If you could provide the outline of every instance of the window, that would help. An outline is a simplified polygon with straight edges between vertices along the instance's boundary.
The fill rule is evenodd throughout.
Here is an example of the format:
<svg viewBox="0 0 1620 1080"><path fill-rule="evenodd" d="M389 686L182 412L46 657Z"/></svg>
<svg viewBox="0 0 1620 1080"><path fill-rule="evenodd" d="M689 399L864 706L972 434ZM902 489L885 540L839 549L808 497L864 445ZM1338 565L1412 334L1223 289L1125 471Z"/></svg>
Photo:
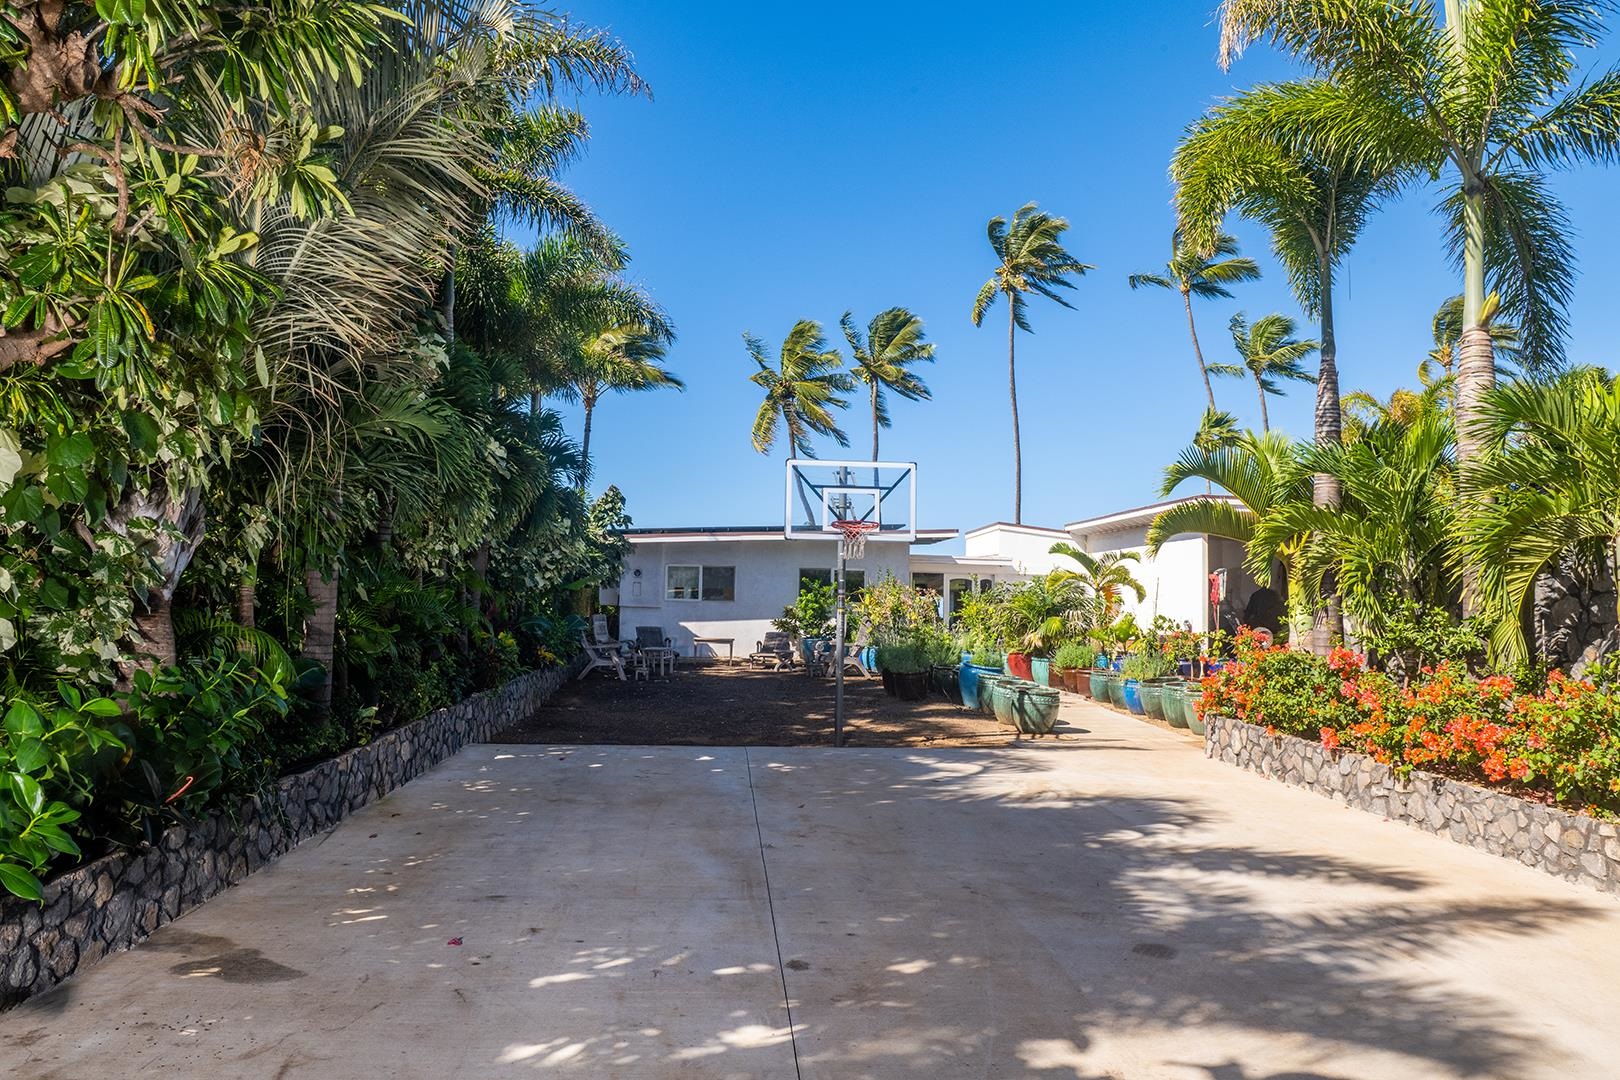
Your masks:
<svg viewBox="0 0 1620 1080"><path fill-rule="evenodd" d="M699 595L701 568L697 566L672 566L667 567L667 580L666 599L676 600L685 599L697 599Z"/></svg>
<svg viewBox="0 0 1620 1080"><path fill-rule="evenodd" d="M799 568L798 579L801 583L807 580L821 585L832 586L834 571L829 568ZM854 596L865 590L866 572L860 569L846 568L846 583L850 595Z"/></svg>
<svg viewBox="0 0 1620 1080"><path fill-rule="evenodd" d="M735 566L681 566L673 565L666 568L666 600L706 600L731 601L735 599Z"/></svg>
<svg viewBox="0 0 1620 1080"><path fill-rule="evenodd" d="M733 601L735 597L735 566L704 566L702 570L701 596L704 601Z"/></svg>
<svg viewBox="0 0 1620 1080"><path fill-rule="evenodd" d="M926 573L921 572L912 574L912 583L914 588L927 590L941 596L945 591L945 576L941 573Z"/></svg>

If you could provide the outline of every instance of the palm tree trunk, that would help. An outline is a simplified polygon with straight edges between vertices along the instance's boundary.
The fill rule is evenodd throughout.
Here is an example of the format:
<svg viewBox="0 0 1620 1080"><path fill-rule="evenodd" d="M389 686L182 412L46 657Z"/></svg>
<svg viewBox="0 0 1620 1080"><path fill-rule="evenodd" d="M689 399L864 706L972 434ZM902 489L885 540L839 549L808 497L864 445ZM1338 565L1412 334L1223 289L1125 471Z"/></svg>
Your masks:
<svg viewBox="0 0 1620 1080"><path fill-rule="evenodd" d="M1475 183L1465 178L1464 197L1465 230L1463 331L1460 342L1456 389L1455 420L1458 467L1464 468L1478 457L1483 446L1476 429L1482 399L1496 384L1492 338L1483 324L1485 299L1484 208L1483 193L1471 190ZM1474 615L1479 609L1477 574L1471 565L1464 563L1462 604L1464 616Z"/></svg>
<svg viewBox="0 0 1620 1080"><path fill-rule="evenodd" d="M879 386L875 376L871 386L872 434L872 459L875 463L879 458Z"/></svg>
<svg viewBox="0 0 1620 1080"><path fill-rule="evenodd" d="M1330 258L1319 257L1320 302L1319 365L1314 421L1315 442L1319 445L1338 445L1342 440L1342 412L1337 365L1335 328L1332 299L1333 267ZM1318 655L1328 655L1336 641L1342 641L1344 634L1342 607L1336 590L1329 590L1324 609L1316 611L1313 621L1311 648ZM1313 504L1319 507L1337 508L1342 500L1342 490L1338 477L1319 472L1313 478Z"/></svg>
<svg viewBox="0 0 1620 1080"><path fill-rule="evenodd" d="M177 647L172 618L172 600L166 592L154 591L146 605L137 603L132 618L135 632L134 652L145 660L142 666L168 666L177 663Z"/></svg>
<svg viewBox="0 0 1620 1080"><path fill-rule="evenodd" d="M581 461L580 474L583 487L588 480L590 473L590 446L595 400L588 395L583 398L584 412L584 418L581 447Z"/></svg>
<svg viewBox="0 0 1620 1080"><path fill-rule="evenodd" d="M324 675L315 690L316 705L323 710L330 708L332 697L332 668L335 655L335 625L338 606L339 571L334 559L323 568L311 567L306 569L306 589L314 608L306 620L301 656L320 665Z"/></svg>
<svg viewBox="0 0 1620 1080"><path fill-rule="evenodd" d="M543 399L543 393L539 390L531 390L529 397L529 411L531 416L538 415L541 411Z"/></svg>
<svg viewBox="0 0 1620 1080"><path fill-rule="evenodd" d="M236 601L236 621L242 626L253 629L256 624L256 569L250 568L243 573L238 583Z"/></svg>
<svg viewBox="0 0 1620 1080"><path fill-rule="evenodd" d="M1015 347L1016 313L1012 298L1009 294L1008 301L1009 316L1008 335L1009 390L1011 407L1013 451L1013 524L1021 524L1021 453L1015 367Z"/></svg>
<svg viewBox="0 0 1620 1080"><path fill-rule="evenodd" d="M1191 338L1196 358L1206 393L1208 407L1212 412L1217 408L1213 392L1212 384L1196 331L1195 321L1189 293L1183 289L1182 294Z"/></svg>
<svg viewBox="0 0 1620 1080"><path fill-rule="evenodd" d="M1255 375L1255 379L1258 393L1263 432L1269 432L1269 419L1267 407L1265 387L1259 375Z"/></svg>
<svg viewBox="0 0 1620 1080"><path fill-rule="evenodd" d="M446 347L453 347L456 338L455 319L456 289L454 267L454 245L450 246L451 266L445 270L441 292L441 315L443 322Z"/></svg>

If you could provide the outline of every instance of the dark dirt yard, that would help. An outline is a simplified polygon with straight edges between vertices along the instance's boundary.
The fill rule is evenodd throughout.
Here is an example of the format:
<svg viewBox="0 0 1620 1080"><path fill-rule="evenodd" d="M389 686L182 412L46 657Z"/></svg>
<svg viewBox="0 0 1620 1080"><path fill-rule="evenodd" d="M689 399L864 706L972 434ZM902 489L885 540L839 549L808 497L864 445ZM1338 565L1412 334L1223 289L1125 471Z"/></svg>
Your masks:
<svg viewBox="0 0 1620 1080"><path fill-rule="evenodd" d="M672 677L622 682L599 672L566 685L535 716L496 735L492 742L657 745L832 745L834 725L834 684L830 678L813 678L801 670L778 672L713 665L682 668ZM937 694L921 702L905 702L885 694L877 676L846 680L846 745L904 747L995 747L1013 744L1016 733L991 719L953 705ZM1074 738L1060 731L1041 740Z"/></svg>

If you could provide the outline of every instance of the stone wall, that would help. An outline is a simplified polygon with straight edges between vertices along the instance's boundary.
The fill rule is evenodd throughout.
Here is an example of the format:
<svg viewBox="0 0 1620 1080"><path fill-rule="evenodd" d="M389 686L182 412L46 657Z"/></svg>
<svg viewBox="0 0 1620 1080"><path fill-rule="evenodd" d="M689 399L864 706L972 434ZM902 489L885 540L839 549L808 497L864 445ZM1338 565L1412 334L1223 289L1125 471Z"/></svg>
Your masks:
<svg viewBox="0 0 1620 1080"><path fill-rule="evenodd" d="M566 667L530 673L385 734L373 742L280 781L267 796L246 801L234 817L218 811L190 828L172 827L153 847L117 852L56 877L45 886L42 905L9 896L0 899L0 1009L54 986L106 954L126 949L309 838L330 829L350 813L379 798L472 743L484 741L508 725L531 714L583 665L581 659Z"/></svg>
<svg viewBox="0 0 1620 1080"><path fill-rule="evenodd" d="M1327 751L1319 743L1288 735L1269 735L1264 728L1229 718L1206 717L1206 755L1284 783L1309 789L1354 807L1440 835L1576 883L1612 893L1620 893L1620 825L1419 771L1404 779L1366 755L1341 750Z"/></svg>

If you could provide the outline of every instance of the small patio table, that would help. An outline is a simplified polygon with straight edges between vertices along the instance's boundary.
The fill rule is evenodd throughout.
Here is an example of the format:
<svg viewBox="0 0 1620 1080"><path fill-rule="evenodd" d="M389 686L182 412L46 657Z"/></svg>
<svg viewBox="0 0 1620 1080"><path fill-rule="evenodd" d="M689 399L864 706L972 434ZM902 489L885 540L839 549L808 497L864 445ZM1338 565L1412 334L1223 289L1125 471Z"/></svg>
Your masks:
<svg viewBox="0 0 1620 1080"><path fill-rule="evenodd" d="M693 659L699 658L698 646L705 643L715 647L719 644L724 644L728 647L727 663L728 667L732 665L734 658L734 638L728 637L693 637Z"/></svg>
<svg viewBox="0 0 1620 1080"><path fill-rule="evenodd" d="M677 652L674 648L665 646L645 646L640 650L647 658L651 666L661 675L666 675L674 673Z"/></svg>

